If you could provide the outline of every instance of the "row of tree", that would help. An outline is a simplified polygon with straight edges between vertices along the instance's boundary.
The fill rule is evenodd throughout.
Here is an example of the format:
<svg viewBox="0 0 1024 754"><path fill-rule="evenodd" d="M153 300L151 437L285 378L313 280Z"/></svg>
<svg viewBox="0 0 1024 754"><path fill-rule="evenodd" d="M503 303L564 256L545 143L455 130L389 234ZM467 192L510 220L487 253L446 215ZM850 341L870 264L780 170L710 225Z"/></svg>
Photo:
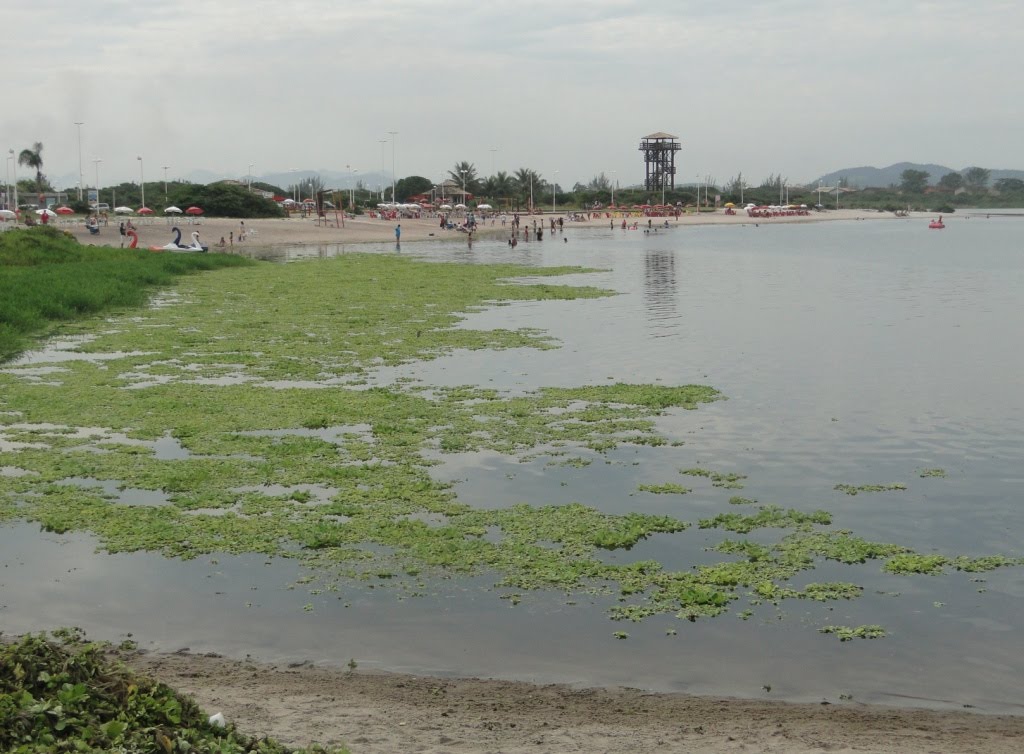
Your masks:
<svg viewBox="0 0 1024 754"><path fill-rule="evenodd" d="M972 167L960 172L951 172L942 176L935 185L939 190L954 194L962 189L971 193L987 193L991 173L988 169ZM909 169L901 173L900 191L910 194L921 194L930 186L930 173L921 170ZM1024 192L1024 181L1016 178L1000 178L995 181L992 187L1000 194Z"/></svg>

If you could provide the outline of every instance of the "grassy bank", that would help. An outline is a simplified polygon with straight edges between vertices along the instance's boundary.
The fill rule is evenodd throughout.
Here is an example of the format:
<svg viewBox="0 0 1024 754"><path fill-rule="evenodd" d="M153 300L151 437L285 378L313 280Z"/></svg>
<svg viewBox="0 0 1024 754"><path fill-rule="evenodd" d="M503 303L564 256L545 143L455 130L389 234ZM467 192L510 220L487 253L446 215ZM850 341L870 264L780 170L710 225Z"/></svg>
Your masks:
<svg viewBox="0 0 1024 754"><path fill-rule="evenodd" d="M83 246L68 235L54 228L38 227L5 232L0 237L0 362L6 361L29 346L31 337L45 331L50 325L111 309L141 305L152 292L152 287L170 284L178 276L196 271L251 263L239 257L216 254L156 254L143 250L115 249Z"/></svg>

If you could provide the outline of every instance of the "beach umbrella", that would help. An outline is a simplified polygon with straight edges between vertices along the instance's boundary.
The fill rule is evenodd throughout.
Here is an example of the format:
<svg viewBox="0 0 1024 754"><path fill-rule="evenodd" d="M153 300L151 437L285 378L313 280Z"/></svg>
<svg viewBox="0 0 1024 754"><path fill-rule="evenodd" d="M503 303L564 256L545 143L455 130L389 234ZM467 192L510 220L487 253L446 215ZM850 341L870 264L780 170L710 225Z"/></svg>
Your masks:
<svg viewBox="0 0 1024 754"><path fill-rule="evenodd" d="M0 218L9 219L16 219L16 212L6 209L0 209Z"/></svg>
<svg viewBox="0 0 1024 754"><path fill-rule="evenodd" d="M138 214L142 215L146 215L153 214L154 211L150 208L144 206L137 210Z"/></svg>
<svg viewBox="0 0 1024 754"><path fill-rule="evenodd" d="M455 209L466 209L466 205L461 203L455 205Z"/></svg>
<svg viewBox="0 0 1024 754"><path fill-rule="evenodd" d="M75 211L71 208L67 206L61 206L57 207L55 211L59 214L63 215L67 215L74 214Z"/></svg>
<svg viewBox="0 0 1024 754"><path fill-rule="evenodd" d="M485 204L478 204L477 207L479 209L492 209L492 206L489 204L483 203Z"/></svg>
<svg viewBox="0 0 1024 754"><path fill-rule="evenodd" d="M452 206L448 204L441 204L438 208L438 209L443 210L451 210Z"/></svg>
<svg viewBox="0 0 1024 754"><path fill-rule="evenodd" d="M49 217L55 217L57 213L47 208L35 209L35 213L39 215L45 215Z"/></svg>
<svg viewBox="0 0 1024 754"><path fill-rule="evenodd" d="M731 202L727 202L724 206L730 208L737 206L735 204Z"/></svg>
<svg viewBox="0 0 1024 754"><path fill-rule="evenodd" d="M199 215L203 214L203 210L196 206L191 206L185 210L185 214L194 215Z"/></svg>
<svg viewBox="0 0 1024 754"><path fill-rule="evenodd" d="M164 212L168 214L181 214L182 210L176 206L171 206L164 209Z"/></svg>
<svg viewBox="0 0 1024 754"><path fill-rule="evenodd" d="M129 214L135 212L132 208L125 206L118 206L120 207L115 207L114 212L120 214Z"/></svg>

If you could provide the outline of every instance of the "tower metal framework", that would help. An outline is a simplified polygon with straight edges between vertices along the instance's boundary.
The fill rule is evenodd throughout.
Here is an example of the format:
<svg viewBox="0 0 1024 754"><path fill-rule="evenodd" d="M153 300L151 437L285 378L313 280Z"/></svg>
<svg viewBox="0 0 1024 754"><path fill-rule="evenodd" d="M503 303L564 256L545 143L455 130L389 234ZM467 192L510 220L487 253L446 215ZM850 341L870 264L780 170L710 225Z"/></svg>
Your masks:
<svg viewBox="0 0 1024 754"><path fill-rule="evenodd" d="M675 153L681 149L678 137L662 132L657 132L642 138L639 149L644 154L645 168L645 188L649 190L669 188L674 190L674 180L676 172L675 163Z"/></svg>

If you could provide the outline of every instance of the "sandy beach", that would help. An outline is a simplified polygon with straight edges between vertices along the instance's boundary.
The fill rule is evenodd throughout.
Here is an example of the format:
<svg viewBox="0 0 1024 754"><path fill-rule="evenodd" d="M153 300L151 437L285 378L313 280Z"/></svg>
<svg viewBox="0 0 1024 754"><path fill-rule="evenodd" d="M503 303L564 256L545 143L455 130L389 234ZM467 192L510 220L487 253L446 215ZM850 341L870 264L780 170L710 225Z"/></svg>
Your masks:
<svg viewBox="0 0 1024 754"><path fill-rule="evenodd" d="M407 752L430 754L482 753L523 754L527 752L652 754L665 752L835 754L858 752L924 754L928 752L1010 754L1024 748L1024 718L869 706L854 700L803 704L659 694L629 688L589 689L494 680L437 678L371 673L303 664L278 667L211 655L199 656L183 651L172 654L133 654L123 657L129 665L194 696L209 714L219 712L249 734L270 735L289 745L346 744L354 754L397 754Z"/></svg>
<svg viewBox="0 0 1024 754"><path fill-rule="evenodd" d="M137 229L139 247L162 246L172 240L172 226L176 224L182 231L183 242L187 243L193 231L199 232L201 243L216 251L221 238L225 238L224 252L248 247L290 244L310 244L394 242L395 226L401 222L401 241L465 238L465 234L458 231L440 229L438 218L403 219L398 221L360 216L336 221L332 214L326 225L311 218L265 219L245 219L245 241L238 240L242 229L241 220L222 218L203 218L192 224L185 217L174 221L161 217L130 219ZM801 216L752 218L741 212L730 216L722 212L694 214L668 219L670 226L705 225L742 225L888 219L907 221L892 214L860 210L832 210ZM91 235L81 221L61 226L70 231L83 244L117 246L121 243L118 227L121 217L113 216L98 235ZM600 212L598 217L582 221L565 221L565 232L581 228L608 228L612 221L618 229L623 217L618 214ZM502 226L500 218L481 220L474 238L508 238L510 226ZM521 229L535 220L549 224L552 217L565 217L563 213L534 215L521 215ZM635 213L628 221L639 223L641 230L648 220ZM654 226L662 226L667 218L650 218ZM909 221L927 221L930 215L921 215Z"/></svg>

